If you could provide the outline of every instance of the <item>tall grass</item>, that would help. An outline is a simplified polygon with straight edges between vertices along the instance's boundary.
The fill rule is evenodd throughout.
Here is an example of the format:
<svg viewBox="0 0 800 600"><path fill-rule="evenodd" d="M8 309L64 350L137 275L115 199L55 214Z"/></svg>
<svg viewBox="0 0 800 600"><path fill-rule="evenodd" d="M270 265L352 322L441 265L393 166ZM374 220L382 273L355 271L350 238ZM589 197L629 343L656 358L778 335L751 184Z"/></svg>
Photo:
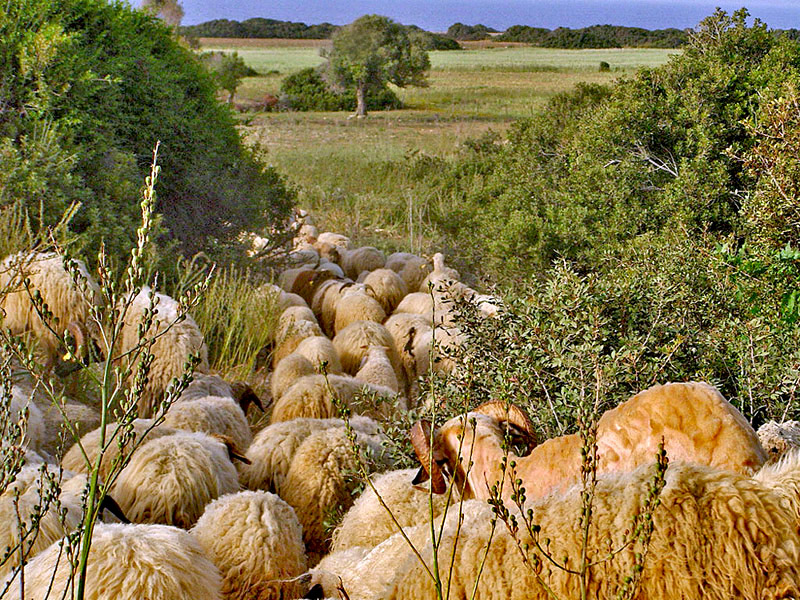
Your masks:
<svg viewBox="0 0 800 600"><path fill-rule="evenodd" d="M193 314L204 334L209 352L210 366L228 379L247 379L254 369L259 351L270 343L279 313L275 298L260 291L247 272L232 267L215 274L203 299Z"/></svg>

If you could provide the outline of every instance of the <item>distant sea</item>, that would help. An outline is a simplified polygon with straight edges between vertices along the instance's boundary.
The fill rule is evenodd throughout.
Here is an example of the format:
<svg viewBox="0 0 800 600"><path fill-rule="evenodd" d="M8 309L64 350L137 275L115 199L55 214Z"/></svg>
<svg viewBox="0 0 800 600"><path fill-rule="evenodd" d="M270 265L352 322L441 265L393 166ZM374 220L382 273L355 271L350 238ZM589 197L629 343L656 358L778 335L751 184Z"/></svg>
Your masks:
<svg viewBox="0 0 800 600"><path fill-rule="evenodd" d="M718 6L730 12L745 5L750 12L773 28L800 28L800 0L760 0L731 2L724 0L568 0L549 1L539 0L258 0L181 0L185 11L184 26L224 18L240 21L252 17L260 17L303 22L310 24L325 22L344 25L364 14L383 14L405 24L414 24L430 31L445 31L452 23L483 24L501 30L516 24L544 27L551 29L561 26L575 28L598 24L633 26L651 29L673 27L681 29L694 26ZM139 4L140 0L132 0L133 4Z"/></svg>

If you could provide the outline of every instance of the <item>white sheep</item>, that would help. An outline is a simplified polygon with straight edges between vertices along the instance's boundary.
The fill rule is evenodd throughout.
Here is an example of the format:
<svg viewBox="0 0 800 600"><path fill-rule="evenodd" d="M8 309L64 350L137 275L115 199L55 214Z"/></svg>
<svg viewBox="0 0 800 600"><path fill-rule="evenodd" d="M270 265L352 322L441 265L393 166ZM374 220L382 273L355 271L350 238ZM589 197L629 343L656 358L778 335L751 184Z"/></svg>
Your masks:
<svg viewBox="0 0 800 600"><path fill-rule="evenodd" d="M273 354L273 368L277 366L283 358L295 352L300 343L307 338L318 336L322 336L323 332L317 323L305 320L301 320L296 322L288 328L283 336L278 339Z"/></svg>
<svg viewBox="0 0 800 600"><path fill-rule="evenodd" d="M207 397L175 403L170 407L165 416L164 425L175 429L221 435L230 438L239 449L244 450L249 446L252 440L252 433L244 412L237 402L233 399L228 397L208 396Z"/></svg>
<svg viewBox="0 0 800 600"><path fill-rule="evenodd" d="M404 297L394 310L394 314L403 313L410 313L424 316L432 325L435 305L434 299L429 292L425 292L413 292Z"/></svg>
<svg viewBox="0 0 800 600"><path fill-rule="evenodd" d="M386 318L387 314L379 302L371 296L363 292L356 288L349 288L343 292L336 303L335 310L334 331L337 334L351 324L358 321L370 321L378 323L382 323Z"/></svg>
<svg viewBox="0 0 800 600"><path fill-rule="evenodd" d="M326 363L326 369L328 373L338 374L342 372L342 368L340 360L331 340L325 336L314 336L305 339L299 344L295 350L294 354L304 356L314 367L319 372L321 363Z"/></svg>
<svg viewBox="0 0 800 600"><path fill-rule="evenodd" d="M790 450L800 447L800 422L796 421L790 421L779 423L774 421L770 421L765 423L758 429L757 434L760 442L767 454L769 463L777 462L780 458Z"/></svg>
<svg viewBox="0 0 800 600"><path fill-rule="evenodd" d="M208 396L233 397L233 390L231 384L224 380L219 375L203 373L194 373L193 378L189 385L182 392L178 401L191 400Z"/></svg>
<svg viewBox="0 0 800 600"><path fill-rule="evenodd" d="M101 429L99 427L81 437L80 444L76 443L65 453L61 461L62 467L76 473L89 473L90 467L95 464L100 452ZM136 444L143 438L149 441L160 437L177 433L178 430L162 425L156 427L154 419L135 419L129 424L131 437L122 448L122 453L127 455ZM99 475L102 480L107 480L120 454L119 444L122 431L118 432L117 436L112 439L112 435L119 427L118 423L112 422L106 426L104 437L107 448L100 465ZM86 454L85 458L81 446Z"/></svg>
<svg viewBox="0 0 800 600"><path fill-rule="evenodd" d="M295 511L303 529L303 537L311 563L316 563L319 557L327 552L329 536L323 523L336 511L346 511L353 503L352 493L357 483L358 460L353 451L353 447L344 430L337 428L311 433L296 450L282 487L282 497ZM380 437L369 437L355 430L356 442L366 460L379 468L386 463Z"/></svg>
<svg viewBox="0 0 800 600"><path fill-rule="evenodd" d="M218 569L206 556L199 544L190 534L177 528L160 525L98 524L94 528L91 541L85 595L85 600L218 600L222 600L222 580ZM70 563L60 542L56 542L32 560L24 570L24 594L26 598L38 599L45 598L52 585L49 598L72 597L74 584L71 579ZM19 580L14 580L10 589L19 589Z"/></svg>
<svg viewBox="0 0 800 600"><path fill-rule="evenodd" d="M404 528L428 522L432 509L434 519L443 513L448 501L448 495L431 494L424 487L412 485L417 469L405 469L392 471L372 476L373 487L368 485L363 493L358 497L333 534L332 553L356 547L372 548L398 532L398 524ZM454 495L449 498L451 502L457 501L458 496L454 488Z"/></svg>
<svg viewBox="0 0 800 600"><path fill-rule="evenodd" d="M339 419L299 418L273 424L259 431L245 454L251 464L242 463L238 464L240 483L246 488L252 490L263 490L282 494L285 477L295 453L300 444L312 433L333 428L344 428L344 422ZM378 423L366 417L354 416L350 420L350 426L366 435L376 436L379 431Z"/></svg>
<svg viewBox="0 0 800 600"><path fill-rule="evenodd" d="M396 394L400 391L400 385L391 362L388 355L388 348L381 346L371 345L368 349L366 354L362 360L361 366L355 375L355 379L378 386L388 388Z"/></svg>
<svg viewBox="0 0 800 600"><path fill-rule="evenodd" d="M317 236L315 245L319 250L319 246L323 244L329 244L336 247L344 249L352 249L352 242L348 237L341 234L330 232L323 232Z"/></svg>
<svg viewBox="0 0 800 600"><path fill-rule="evenodd" d="M46 445L47 435L47 430L42 412L33 399L33 391L29 394L21 387L13 384L9 400L9 417L12 422L25 422L25 434L22 441L23 445L35 451L39 451ZM4 393L4 388L0 385L0 394Z"/></svg>
<svg viewBox="0 0 800 600"><path fill-rule="evenodd" d="M170 297L156 292L155 320L146 336L160 335L150 349L154 357L148 375L148 382L138 403L139 418L148 418L155 414L172 379L182 376L190 354L198 356L200 361L195 368L195 372L204 373L209 371L208 354L203 335L196 322L188 315L178 323L179 307L177 301ZM151 290L145 286L132 301L130 306L123 316L124 320L117 356L123 356L135 349L139 343L138 329L142 321L143 313L149 306Z"/></svg>
<svg viewBox="0 0 800 600"><path fill-rule="evenodd" d="M356 413L369 416L385 415L388 410L387 405L392 404L395 394L393 390L368 384L349 376L331 374L327 376L321 375L313 375L301 377L288 389L274 405L270 422L275 423L300 418L330 418L339 415L334 400L334 396ZM364 397L356 398L363 391Z"/></svg>
<svg viewBox="0 0 800 600"><path fill-rule="evenodd" d="M390 269L386 268L372 270L362 281L367 288L367 292L379 302L387 315L390 315L401 301L409 292L406 282L396 273Z"/></svg>
<svg viewBox="0 0 800 600"><path fill-rule="evenodd" d="M394 348L393 338L383 325L369 321L356 321L337 333L332 342L339 355L344 372L354 375L358 371L370 345L376 345L388 348L388 355L399 381L403 381L403 370L400 358Z"/></svg>
<svg viewBox="0 0 800 600"><path fill-rule="evenodd" d="M341 265L347 277L355 280L363 271L372 271L383 267L385 263L385 256L381 251L373 247L366 246L349 250L343 249L339 249L339 253L341 257Z"/></svg>
<svg viewBox="0 0 800 600"><path fill-rule="evenodd" d="M455 269L446 266L443 253L436 253L433 257L433 269L423 280L418 289L419 292L429 293L429 284L432 284L435 289L448 285L453 282L458 282L460 279L460 273Z"/></svg>
<svg viewBox="0 0 800 600"><path fill-rule="evenodd" d="M286 597L297 597L300 589L295 579L306 570L306 559L301 526L292 508L277 495L261 491L246 491L221 497L208 505L200 518L190 532L199 542L206 554L219 569L223 577L222 594L228 600L271 600Z"/></svg>
<svg viewBox="0 0 800 600"><path fill-rule="evenodd" d="M89 274L84 263L78 260L73 262L80 274L78 286L64 267L63 258L54 253L19 253L6 257L0 264L0 308L3 314L2 327L11 330L12 334L18 335L31 332L38 343L38 350L46 367L54 367L59 361L63 352L62 338L68 330L79 344L86 343L88 331L95 329L90 324L90 309L100 302L99 287ZM40 293L53 317L49 324L58 337L45 324L37 313L30 295ZM30 282L30 293L25 287L26 277Z"/></svg>
<svg viewBox="0 0 800 600"><path fill-rule="evenodd" d="M323 271L328 271L332 273L336 278L340 279L344 279L345 275L341 267L336 263L326 259L321 259L317 268L318 270Z"/></svg>
<svg viewBox="0 0 800 600"><path fill-rule="evenodd" d="M238 474L230 459L238 455L225 443L206 434L193 432L179 432L146 442L136 450L127 466L123 469L111 490L112 494L124 513L131 521L139 523L159 523L189 528L196 522L209 502L222 495L239 491Z"/></svg>
<svg viewBox="0 0 800 600"><path fill-rule="evenodd" d="M416 398L418 391L417 379L419 374L417 360L414 349L416 339L432 329L430 321L421 315L410 313L395 313L385 321L384 326L390 334L393 340L395 349L401 360L406 388L403 393L410 400ZM429 354L429 348L424 351Z"/></svg>
<svg viewBox="0 0 800 600"><path fill-rule="evenodd" d="M283 395L287 389L293 385L297 380L304 376L316 373L314 366L306 357L296 353L292 353L281 360L275 368L270 378L270 385L271 395L273 402L277 402Z"/></svg>
<svg viewBox="0 0 800 600"><path fill-rule="evenodd" d="M278 318L275 330L274 339L277 342L286 337L290 332L294 328L300 323L304 321L317 324L317 320L314 314L308 306L292 306L285 309Z"/></svg>

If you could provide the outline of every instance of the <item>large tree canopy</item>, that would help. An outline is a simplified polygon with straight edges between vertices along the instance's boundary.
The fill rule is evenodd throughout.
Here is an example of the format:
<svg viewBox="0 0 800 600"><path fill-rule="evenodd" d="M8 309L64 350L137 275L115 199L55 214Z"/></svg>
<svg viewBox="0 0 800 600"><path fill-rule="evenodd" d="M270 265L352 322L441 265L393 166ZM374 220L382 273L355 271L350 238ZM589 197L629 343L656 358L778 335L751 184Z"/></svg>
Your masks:
<svg viewBox="0 0 800 600"><path fill-rule="evenodd" d="M328 78L338 87L355 88L357 101L356 114L363 117L366 113L365 91L370 87L381 87L390 82L402 88L408 85L427 86L426 72L430 67L429 55L409 36L406 27L386 17L375 15L365 15L336 32L333 37L333 48L328 54Z"/></svg>

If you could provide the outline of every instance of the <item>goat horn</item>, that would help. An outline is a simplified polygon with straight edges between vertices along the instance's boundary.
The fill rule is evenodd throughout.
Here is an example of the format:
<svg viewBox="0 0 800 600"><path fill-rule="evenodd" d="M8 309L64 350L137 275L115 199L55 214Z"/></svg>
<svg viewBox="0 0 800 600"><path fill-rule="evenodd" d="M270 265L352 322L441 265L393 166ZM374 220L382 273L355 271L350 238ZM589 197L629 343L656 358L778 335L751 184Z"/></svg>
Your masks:
<svg viewBox="0 0 800 600"><path fill-rule="evenodd" d="M532 422L525 412L515 405L498 400L491 400L480 405L472 411L481 414L488 416L498 421L507 423L515 427L521 434L529 450L536 446L537 442Z"/></svg>
<svg viewBox="0 0 800 600"><path fill-rule="evenodd" d="M431 434L431 424L425 420L420 420L413 425L410 431L411 442L418 460L431 480L431 490L437 494L443 494L446 490L446 484L443 473L436 462L432 460L432 451L430 442ZM421 473L420 472L414 480L420 480Z"/></svg>

